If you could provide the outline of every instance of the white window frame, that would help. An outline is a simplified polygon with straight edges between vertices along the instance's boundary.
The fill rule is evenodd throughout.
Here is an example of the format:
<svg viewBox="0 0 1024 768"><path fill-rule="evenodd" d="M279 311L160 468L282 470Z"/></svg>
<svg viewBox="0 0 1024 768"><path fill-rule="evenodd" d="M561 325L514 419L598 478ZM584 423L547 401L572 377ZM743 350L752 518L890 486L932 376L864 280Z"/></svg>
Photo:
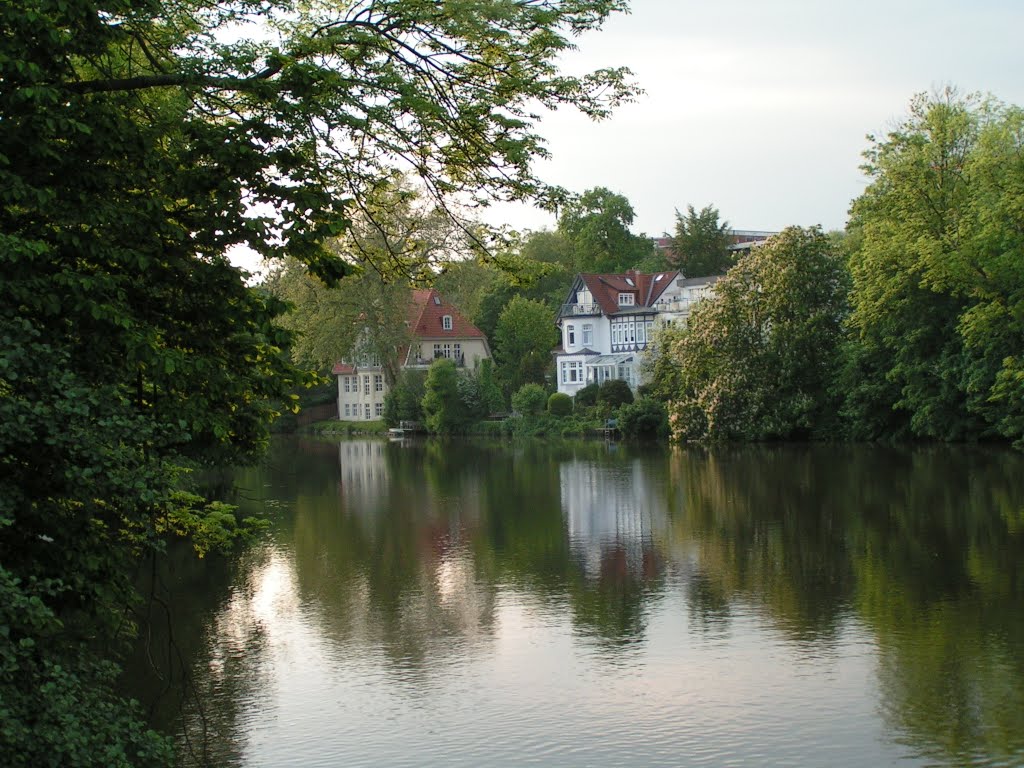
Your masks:
<svg viewBox="0 0 1024 768"><path fill-rule="evenodd" d="M370 375L367 374L363 376L363 382L364 386L363 389L365 395L370 395Z"/></svg>
<svg viewBox="0 0 1024 768"><path fill-rule="evenodd" d="M625 292L620 292L618 295L618 306L635 306L635 298L633 293Z"/></svg>
<svg viewBox="0 0 1024 768"><path fill-rule="evenodd" d="M374 407L375 416L379 418L383 416L383 403L377 402Z"/></svg>
<svg viewBox="0 0 1024 768"><path fill-rule="evenodd" d="M566 345L569 347L575 346L575 326L572 324L568 324L566 327Z"/></svg>
<svg viewBox="0 0 1024 768"><path fill-rule="evenodd" d="M453 328L453 317L450 315L444 315L442 318L442 326L443 330L447 331L451 331Z"/></svg>
<svg viewBox="0 0 1024 768"><path fill-rule="evenodd" d="M383 392L383 375L377 374L374 377L374 387L376 392Z"/></svg>
<svg viewBox="0 0 1024 768"><path fill-rule="evenodd" d="M593 345L593 324L583 324L582 329L582 343L585 347L589 347Z"/></svg>
<svg viewBox="0 0 1024 768"><path fill-rule="evenodd" d="M351 413L350 406L351 405L347 403L345 404L344 405L344 416L346 417L350 417Z"/></svg>
<svg viewBox="0 0 1024 768"><path fill-rule="evenodd" d="M364 406L364 420L371 420L371 415L370 404L366 403Z"/></svg>

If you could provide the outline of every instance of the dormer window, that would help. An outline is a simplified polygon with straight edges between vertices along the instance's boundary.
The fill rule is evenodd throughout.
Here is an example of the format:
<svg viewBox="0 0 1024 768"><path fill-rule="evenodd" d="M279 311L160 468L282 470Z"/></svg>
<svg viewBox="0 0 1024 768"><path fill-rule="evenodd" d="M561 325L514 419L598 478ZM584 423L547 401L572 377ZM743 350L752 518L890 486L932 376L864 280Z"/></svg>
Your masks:
<svg viewBox="0 0 1024 768"><path fill-rule="evenodd" d="M451 331L453 328L453 319L451 315L444 315L442 318L442 326L443 330L447 331Z"/></svg>
<svg viewBox="0 0 1024 768"><path fill-rule="evenodd" d="M635 303L635 299L634 294L625 292L618 293L618 306L633 306Z"/></svg>

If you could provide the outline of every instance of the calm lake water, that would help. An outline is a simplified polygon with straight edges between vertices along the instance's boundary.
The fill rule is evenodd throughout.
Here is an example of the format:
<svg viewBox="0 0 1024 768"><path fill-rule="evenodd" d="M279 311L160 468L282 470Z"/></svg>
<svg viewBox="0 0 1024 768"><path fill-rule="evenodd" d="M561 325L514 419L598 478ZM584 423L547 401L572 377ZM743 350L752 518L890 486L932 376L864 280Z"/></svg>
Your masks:
<svg viewBox="0 0 1024 768"><path fill-rule="evenodd" d="M157 585L171 609L171 625L156 624L148 660L163 671L159 681L135 665L130 672L156 722L177 732L187 764L255 766L841 766L1024 765L1024 457L1008 451L939 448L765 447L646 450L602 443L538 444L279 440L264 467L236 472L223 491L248 514L268 517L270 529L232 559L176 557Z"/></svg>

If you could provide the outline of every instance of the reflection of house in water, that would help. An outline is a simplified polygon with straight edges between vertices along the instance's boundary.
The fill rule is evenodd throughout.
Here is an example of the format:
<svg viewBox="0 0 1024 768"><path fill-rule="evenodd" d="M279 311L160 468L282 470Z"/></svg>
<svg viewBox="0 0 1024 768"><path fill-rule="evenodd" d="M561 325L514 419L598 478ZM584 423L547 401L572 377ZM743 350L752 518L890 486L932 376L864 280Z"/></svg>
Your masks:
<svg viewBox="0 0 1024 768"><path fill-rule="evenodd" d="M378 441L341 441L338 446L340 475L339 482L339 493L352 504L364 505L385 497L390 487L388 465L384 453L386 444Z"/></svg>
<svg viewBox="0 0 1024 768"><path fill-rule="evenodd" d="M641 461L613 466L582 461L571 461L560 465L561 506L565 516L572 550L581 560L586 576L616 579L630 577L646 580L656 575L657 570L653 534L656 514L663 519L663 501L655 497L643 475Z"/></svg>

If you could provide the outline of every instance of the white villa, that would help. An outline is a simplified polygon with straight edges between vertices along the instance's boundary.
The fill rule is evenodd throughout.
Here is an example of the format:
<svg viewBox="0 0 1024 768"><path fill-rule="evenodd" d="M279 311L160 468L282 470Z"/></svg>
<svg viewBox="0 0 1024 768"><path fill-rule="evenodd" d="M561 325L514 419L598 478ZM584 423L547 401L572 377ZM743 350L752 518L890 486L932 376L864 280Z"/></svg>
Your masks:
<svg viewBox="0 0 1024 768"><path fill-rule="evenodd" d="M561 346L554 351L558 391L573 396L583 387L592 382L601 383L609 379L624 379L634 390L641 382L641 359L652 340L652 332L660 326L685 322L694 304L711 293L718 276L684 279L678 271L649 274L630 271L623 274L578 274L556 320L561 332Z"/></svg>
<svg viewBox="0 0 1024 768"><path fill-rule="evenodd" d="M479 360L491 358L489 346L485 335L433 289L412 290L406 322L411 338L410 343L399 351L401 369L427 369L434 360L441 357L453 359L457 366L473 368ZM338 419L347 421L362 420L377 420L383 418L384 402L389 386L379 361L364 361L355 363L341 362L334 364L332 372L337 378Z"/></svg>

